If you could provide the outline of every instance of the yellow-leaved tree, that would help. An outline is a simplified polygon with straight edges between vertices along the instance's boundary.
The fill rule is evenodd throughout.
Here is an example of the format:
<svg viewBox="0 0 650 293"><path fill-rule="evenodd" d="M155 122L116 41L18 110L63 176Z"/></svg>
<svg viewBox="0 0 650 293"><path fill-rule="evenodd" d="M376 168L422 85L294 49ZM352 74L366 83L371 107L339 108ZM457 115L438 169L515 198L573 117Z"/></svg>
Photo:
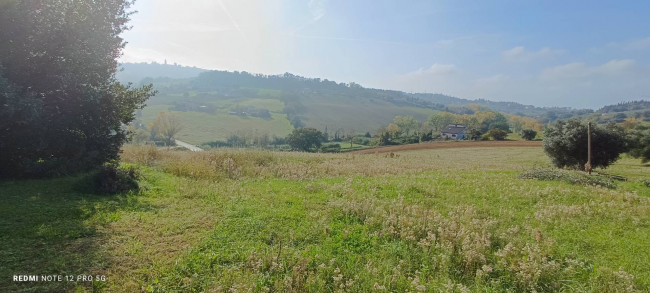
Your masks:
<svg viewBox="0 0 650 293"><path fill-rule="evenodd" d="M168 145L174 145L175 137L183 128L183 124L179 115L167 112L160 112L152 123L149 124L149 129L151 133L153 140L161 141Z"/></svg>

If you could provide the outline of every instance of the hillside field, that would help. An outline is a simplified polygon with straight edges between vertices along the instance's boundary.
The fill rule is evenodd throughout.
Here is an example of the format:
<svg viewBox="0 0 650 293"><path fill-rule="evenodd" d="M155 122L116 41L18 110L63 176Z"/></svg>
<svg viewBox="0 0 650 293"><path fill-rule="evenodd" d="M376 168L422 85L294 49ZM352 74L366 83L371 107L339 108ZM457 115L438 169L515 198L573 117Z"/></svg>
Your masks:
<svg viewBox="0 0 650 293"><path fill-rule="evenodd" d="M231 135L237 135L258 136L263 135L284 137L290 133L293 128L287 119L286 114L282 113L283 104L280 100L247 98L203 101L205 104L217 107L214 113L207 113L195 111L174 111L172 102L164 97L162 97L151 102L142 110L142 114L139 118L145 126L154 121L159 112L170 112L180 116L183 127L176 138L197 145L218 140L224 141ZM251 106L268 110L272 118L268 119L249 116L245 117L228 114L235 107L247 107ZM179 97L166 97L170 99L179 99Z"/></svg>
<svg viewBox="0 0 650 293"><path fill-rule="evenodd" d="M204 152L161 151L151 147L124 147L123 164L139 169L141 191L110 196L83 193L83 176L53 179L0 182L0 243L0 292L88 291L125 292L502 292L647 292L650 288L650 188L646 180L650 166L626 157L605 172L629 177L628 182L615 182L609 187L520 178L521 173L549 165L541 147L522 146L476 147L430 149L372 154L316 154L222 149ZM15 274L102 275L107 281L81 282L12 282Z"/></svg>
<svg viewBox="0 0 650 293"><path fill-rule="evenodd" d="M224 141L233 134L256 137L262 135L285 137L294 129L284 111L285 103L278 97L279 93L268 90L261 90L251 97L227 98L213 93L211 94L191 92L186 98L179 94L161 94L151 99L138 118L145 126L154 121L158 112L170 112L180 116L184 127L178 134L178 139L197 145L218 140ZM404 106L400 107L385 101L364 98L348 99L331 97L326 99L307 98L301 99L302 107L299 117L306 127L313 127L323 131L327 128L332 134L339 129L346 132L353 131L357 133L374 132L379 128L388 124L398 115L409 115L420 121L426 121L429 115L438 111L430 109ZM267 119L251 116L233 115L228 113L237 109L244 109L250 107L269 110L271 117ZM214 108L214 113L208 113L197 111L179 111L174 108L174 103L209 106Z"/></svg>

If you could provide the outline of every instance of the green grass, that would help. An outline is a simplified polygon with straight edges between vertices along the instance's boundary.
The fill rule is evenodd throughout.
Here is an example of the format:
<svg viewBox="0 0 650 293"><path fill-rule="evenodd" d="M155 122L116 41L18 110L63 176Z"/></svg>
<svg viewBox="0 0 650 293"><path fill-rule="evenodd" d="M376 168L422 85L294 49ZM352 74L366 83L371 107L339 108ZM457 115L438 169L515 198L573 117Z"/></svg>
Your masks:
<svg viewBox="0 0 650 293"><path fill-rule="evenodd" d="M358 144L343 141L341 142L332 142L324 144L324 145L328 145L339 144L341 147L341 152L344 152L358 150L364 149L371 148L371 146Z"/></svg>
<svg viewBox="0 0 650 293"><path fill-rule="evenodd" d="M201 153L158 151L153 148L127 147L122 160L139 165L143 175L141 192L110 196L82 195L72 188L80 178L0 183L0 236L4 246L0 260L0 291L67 291L74 290L124 292L276 291L280 292L385 291L456 291L485 292L522 291L619 292L650 291L649 251L650 235L650 187L641 188L640 181L618 182L615 188L575 184L552 180L519 179L520 173L549 164L540 148L475 148L428 150L382 155L279 153L245 150L221 150ZM107 277L106 283L40 283L18 284L9 280L13 274L101 274ZM628 176L641 178L647 171L639 161L625 158L607 172L625 171Z"/></svg>
<svg viewBox="0 0 650 293"><path fill-rule="evenodd" d="M517 133L508 133L507 138L506 136L506 140L523 140L519 134Z"/></svg>

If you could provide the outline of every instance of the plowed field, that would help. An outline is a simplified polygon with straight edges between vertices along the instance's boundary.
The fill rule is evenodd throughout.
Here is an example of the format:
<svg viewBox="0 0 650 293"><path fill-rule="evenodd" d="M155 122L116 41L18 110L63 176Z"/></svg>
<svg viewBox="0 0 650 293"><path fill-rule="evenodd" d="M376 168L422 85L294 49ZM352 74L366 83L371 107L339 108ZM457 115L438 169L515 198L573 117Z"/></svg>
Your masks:
<svg viewBox="0 0 650 293"><path fill-rule="evenodd" d="M370 154L408 151L430 149L459 148L486 147L541 147L542 145L541 141L448 141L446 142L431 142L414 144L391 146L355 151L350 153L361 154Z"/></svg>

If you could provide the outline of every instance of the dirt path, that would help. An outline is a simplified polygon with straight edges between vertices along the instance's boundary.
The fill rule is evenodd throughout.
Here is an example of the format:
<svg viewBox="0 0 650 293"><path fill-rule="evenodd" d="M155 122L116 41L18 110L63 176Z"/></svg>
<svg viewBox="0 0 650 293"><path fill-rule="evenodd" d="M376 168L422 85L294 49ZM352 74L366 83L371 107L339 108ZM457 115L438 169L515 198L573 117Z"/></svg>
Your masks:
<svg viewBox="0 0 650 293"><path fill-rule="evenodd" d="M176 144L180 146L184 147L190 150L191 151L202 151L204 150L198 147L185 142L179 140L175 140Z"/></svg>
<svg viewBox="0 0 650 293"><path fill-rule="evenodd" d="M409 151L417 150L434 149L459 148L486 147L542 147L542 141L447 141L445 142L430 142L404 145L390 146L354 151L348 153L357 154L370 154L394 152Z"/></svg>

